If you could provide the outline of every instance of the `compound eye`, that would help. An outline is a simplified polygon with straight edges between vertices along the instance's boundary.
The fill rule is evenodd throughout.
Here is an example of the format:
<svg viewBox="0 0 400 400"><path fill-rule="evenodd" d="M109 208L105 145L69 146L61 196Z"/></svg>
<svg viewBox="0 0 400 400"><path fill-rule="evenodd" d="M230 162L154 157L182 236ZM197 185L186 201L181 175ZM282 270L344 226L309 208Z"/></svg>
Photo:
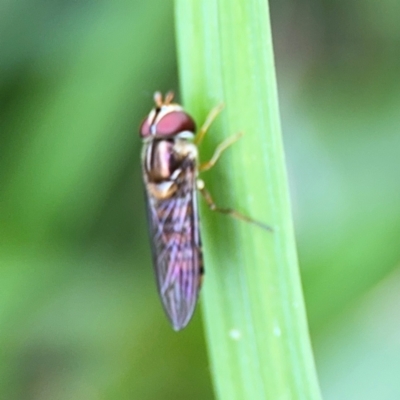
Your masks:
<svg viewBox="0 0 400 400"><path fill-rule="evenodd" d="M159 120L156 125L156 135L171 136L179 133L185 131L189 131L194 133L196 129L195 122L189 115L182 111L173 111L168 113Z"/></svg>
<svg viewBox="0 0 400 400"><path fill-rule="evenodd" d="M143 138L147 137L151 135L150 125L148 121L148 117L146 117L146 118L142 123L140 127L140 136Z"/></svg>

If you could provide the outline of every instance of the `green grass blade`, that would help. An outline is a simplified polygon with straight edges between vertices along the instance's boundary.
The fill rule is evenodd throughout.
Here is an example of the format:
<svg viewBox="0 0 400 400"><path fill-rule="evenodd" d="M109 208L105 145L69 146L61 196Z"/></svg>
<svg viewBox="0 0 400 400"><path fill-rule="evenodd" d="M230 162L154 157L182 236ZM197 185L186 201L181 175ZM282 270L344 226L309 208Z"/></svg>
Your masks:
<svg viewBox="0 0 400 400"><path fill-rule="evenodd" d="M201 298L204 314L213 378L218 399L242 399L319 399L320 395L309 338L298 268L282 144L268 7L266 0L176 0L176 17L180 78L184 104L200 123L212 107L221 102L227 106L206 137L201 152L203 161L211 154L213 148L227 136L241 131L245 133L241 141L226 152L212 172L204 174L205 182L220 206L232 206L272 226L275 232L267 232L255 226L211 213L203 207L202 213L206 276L204 288Z"/></svg>

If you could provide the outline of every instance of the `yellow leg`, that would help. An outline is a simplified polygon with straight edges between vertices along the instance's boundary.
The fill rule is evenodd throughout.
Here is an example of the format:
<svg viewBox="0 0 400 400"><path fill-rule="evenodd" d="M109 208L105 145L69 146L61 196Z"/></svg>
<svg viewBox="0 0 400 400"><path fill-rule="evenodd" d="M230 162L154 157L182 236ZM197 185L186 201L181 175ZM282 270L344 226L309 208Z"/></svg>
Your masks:
<svg viewBox="0 0 400 400"><path fill-rule="evenodd" d="M243 136L243 133L239 133L226 139L221 143L218 145L211 159L208 161L200 164L199 168L199 172L203 172L208 170L214 166L220 157L223 152L224 151Z"/></svg>
<svg viewBox="0 0 400 400"><path fill-rule="evenodd" d="M208 115L204 123L200 129L194 140L195 145L200 145L205 135L213 122L220 113L222 110L224 106L225 105L221 103L212 109Z"/></svg>
<svg viewBox="0 0 400 400"><path fill-rule="evenodd" d="M211 195L205 187L205 183L201 180L197 180L197 187L201 194L205 200L209 208L213 211L219 212L230 216L237 219L256 225L263 229L268 231L273 232L273 229L269 226L261 222L255 220L233 209L227 208L221 208L216 205Z"/></svg>

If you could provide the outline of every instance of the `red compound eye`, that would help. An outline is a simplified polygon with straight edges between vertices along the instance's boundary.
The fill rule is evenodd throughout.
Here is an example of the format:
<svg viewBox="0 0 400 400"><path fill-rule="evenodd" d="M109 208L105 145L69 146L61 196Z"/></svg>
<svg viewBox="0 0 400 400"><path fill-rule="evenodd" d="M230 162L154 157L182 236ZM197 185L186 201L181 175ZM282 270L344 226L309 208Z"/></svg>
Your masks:
<svg viewBox="0 0 400 400"><path fill-rule="evenodd" d="M144 138L145 137L147 137L151 135L150 126L148 122L148 117L146 117L146 118L142 123L140 127L140 136Z"/></svg>
<svg viewBox="0 0 400 400"><path fill-rule="evenodd" d="M189 131L194 133L196 129L195 123L189 115L182 111L173 111L168 113L157 122L156 127L156 136L172 136L181 132L185 131ZM144 124L141 130L143 133Z"/></svg>

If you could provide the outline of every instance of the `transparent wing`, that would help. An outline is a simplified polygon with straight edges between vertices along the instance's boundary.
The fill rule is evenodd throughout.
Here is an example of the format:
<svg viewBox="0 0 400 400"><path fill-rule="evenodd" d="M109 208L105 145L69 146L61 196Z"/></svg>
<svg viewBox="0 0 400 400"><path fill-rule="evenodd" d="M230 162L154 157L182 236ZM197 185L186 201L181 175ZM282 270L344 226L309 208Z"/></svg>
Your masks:
<svg viewBox="0 0 400 400"><path fill-rule="evenodd" d="M198 219L195 166L192 160L185 160L181 167L181 172L176 181L178 189L172 198L164 200L153 199L148 193L148 212L153 258L159 293L165 310L175 330L179 330L185 327L192 317L196 305L203 272L202 253Z"/></svg>

